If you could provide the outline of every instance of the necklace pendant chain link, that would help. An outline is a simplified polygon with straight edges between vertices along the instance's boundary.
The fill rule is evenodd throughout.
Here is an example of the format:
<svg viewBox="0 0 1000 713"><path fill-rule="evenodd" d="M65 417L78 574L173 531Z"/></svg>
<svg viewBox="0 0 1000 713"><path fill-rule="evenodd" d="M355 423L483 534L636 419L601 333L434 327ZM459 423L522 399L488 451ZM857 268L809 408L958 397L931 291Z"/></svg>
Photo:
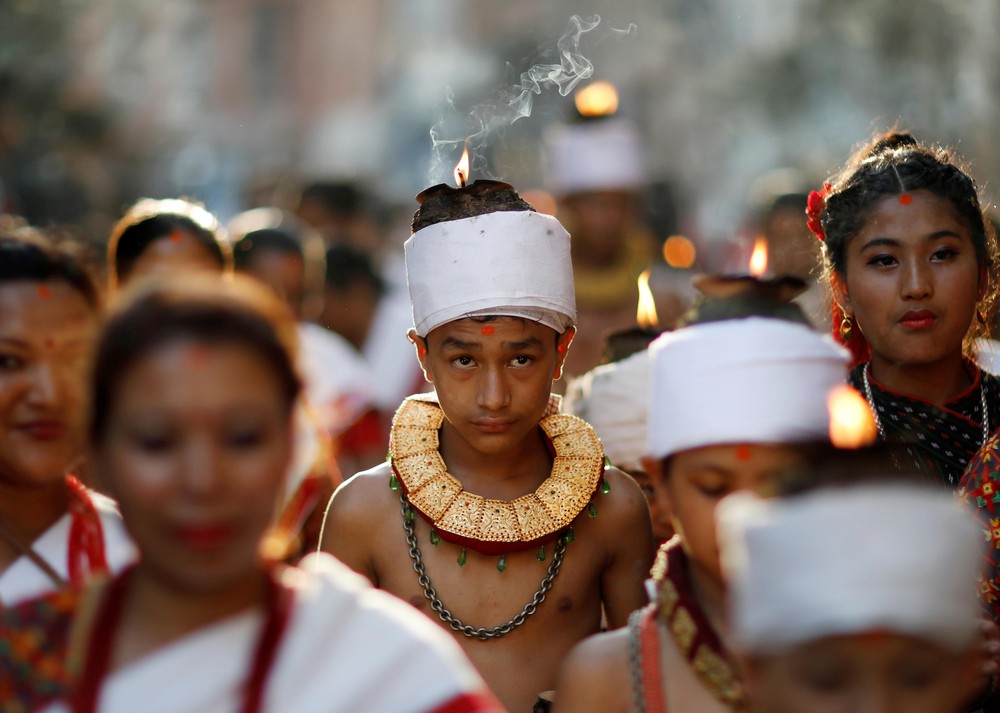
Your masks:
<svg viewBox="0 0 1000 713"><path fill-rule="evenodd" d="M874 402L872 390L869 379L870 363L866 363L862 370L862 380L866 399L871 409L879 435L883 440L886 438L878 411ZM982 418L981 422L982 432L982 441L980 447L984 446L989 438L990 430L988 408L985 385L980 374L980 401Z"/></svg>
<svg viewBox="0 0 1000 713"><path fill-rule="evenodd" d="M425 597L430 603L431 609L453 630L471 638L486 640L502 637L520 626L535 613L552 587L562 565L568 542L565 535L558 538L554 554L546 573L533 597L519 613L503 624L487 628L468 625L455 616L444 606L426 573L420 549L416 539L414 518L410 517L411 507L405 495L400 493L401 509L405 534L414 570Z"/></svg>

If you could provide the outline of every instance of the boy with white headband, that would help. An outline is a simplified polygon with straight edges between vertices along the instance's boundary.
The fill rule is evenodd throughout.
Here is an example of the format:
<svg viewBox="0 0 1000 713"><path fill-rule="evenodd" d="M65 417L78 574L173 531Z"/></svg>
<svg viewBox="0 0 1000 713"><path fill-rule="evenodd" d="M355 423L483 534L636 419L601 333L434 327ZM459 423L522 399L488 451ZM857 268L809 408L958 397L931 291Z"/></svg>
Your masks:
<svg viewBox="0 0 1000 713"><path fill-rule="evenodd" d="M803 323L772 317L723 318L728 300L706 301L699 315L703 321L659 337L650 347L651 373L648 455L643 461L663 507L670 513L677 536L661 547L654 570L655 602L632 615L628 629L597 636L580 645L566 662L557 685L557 711L673 711L711 713L746 710L746 701L730 650L724 614L725 582L721 573L715 535L714 511L719 501L732 491L766 491L780 474L796 465L799 457L795 444L829 438L828 394L844 382L847 371L847 353ZM797 309L778 300L768 314L787 312L804 323ZM641 689L632 682L645 681Z"/></svg>
<svg viewBox="0 0 1000 713"><path fill-rule="evenodd" d="M852 713L856 711L915 713L958 713L982 684L977 670L980 659L975 584L983 551L982 540L969 513L947 493L906 482L874 482L861 485L821 488L805 494L765 501L748 494L730 497L718 509L720 550L729 588L733 640L745 659L746 684L752 701L760 713Z"/></svg>
<svg viewBox="0 0 1000 713"><path fill-rule="evenodd" d="M577 642L600 629L602 608L611 627L624 626L629 613L646 602L641 582L654 554L649 519L642 493L632 480L614 468L605 469L605 454L593 429L579 418L557 414L558 402L550 396L553 379L558 378L573 334L575 309L568 235L556 219L536 213L506 184L480 181L465 189L434 188L425 192L404 251L415 326L409 333L422 368L436 393L408 398L395 415L390 442L391 462L355 476L334 495L328 511L323 546L380 587L405 599L453 632L490 686L510 711L527 713L540 692L553 688L557 665Z"/></svg>
<svg viewBox="0 0 1000 713"><path fill-rule="evenodd" d="M649 507L655 541L661 544L674 536L668 515L658 503L652 483L641 462L647 450L649 381L649 353L647 348L623 358L598 366L569 384L563 406L565 412L578 416L592 425L600 438L610 462L633 477L646 496Z"/></svg>

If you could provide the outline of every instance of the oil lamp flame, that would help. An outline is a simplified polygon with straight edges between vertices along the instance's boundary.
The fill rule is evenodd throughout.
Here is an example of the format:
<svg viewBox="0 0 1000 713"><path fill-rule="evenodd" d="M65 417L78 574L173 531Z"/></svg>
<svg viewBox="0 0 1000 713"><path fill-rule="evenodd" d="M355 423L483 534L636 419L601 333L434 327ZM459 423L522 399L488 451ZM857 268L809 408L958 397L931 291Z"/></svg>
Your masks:
<svg viewBox="0 0 1000 713"><path fill-rule="evenodd" d="M657 329L659 324L654 297L649 285L649 281L651 273L651 269L646 269L639 277L637 281L638 290L639 294L636 319L639 326L644 329Z"/></svg>
<svg viewBox="0 0 1000 713"><path fill-rule="evenodd" d="M577 110L581 116L590 117L610 116L616 113L618 108L618 94L616 88L611 83L604 81L597 81L588 85L576 93L574 99Z"/></svg>
<svg viewBox="0 0 1000 713"><path fill-rule="evenodd" d="M465 188L470 174L470 158L467 146L463 149L462 155L454 170L454 175L456 183L460 188Z"/></svg>
<svg viewBox="0 0 1000 713"><path fill-rule="evenodd" d="M766 238L761 236L756 239L749 263L749 272L752 277L761 277L766 273L768 265L768 247Z"/></svg>
<svg viewBox="0 0 1000 713"><path fill-rule="evenodd" d="M871 445L877 438L877 426L869 404L865 400L854 388L846 384L837 387L831 392L827 400L827 406L830 419L829 433L832 444L838 448L855 449Z"/></svg>

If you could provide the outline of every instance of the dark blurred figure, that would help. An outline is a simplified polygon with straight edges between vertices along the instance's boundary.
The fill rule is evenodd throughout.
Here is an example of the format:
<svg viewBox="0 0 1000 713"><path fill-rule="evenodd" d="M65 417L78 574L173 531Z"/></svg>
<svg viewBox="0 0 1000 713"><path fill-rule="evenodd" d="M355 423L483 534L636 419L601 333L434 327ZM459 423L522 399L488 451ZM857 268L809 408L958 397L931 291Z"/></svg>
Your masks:
<svg viewBox="0 0 1000 713"><path fill-rule="evenodd" d="M386 290L386 284L377 272L369 256L351 247L344 245L335 245L327 251L324 307L320 322L350 341L359 352L363 351L365 343L380 301Z"/></svg>
<svg viewBox="0 0 1000 713"><path fill-rule="evenodd" d="M328 249L325 290L325 302L321 323L339 333L359 350L375 375L375 400L387 422L405 397L428 388L412 346L405 335L412 326L412 312L406 287L395 285L383 278L367 254L347 245L336 245Z"/></svg>
<svg viewBox="0 0 1000 713"><path fill-rule="evenodd" d="M258 208L239 214L228 225L233 240L236 269L253 277L270 287L288 303L299 320L300 367L305 378L306 397L323 430L333 438L336 457L341 473L353 473L375 465L384 458L388 435L374 402L374 376L365 361L345 338L313 322L323 312L323 282L325 270L325 251L319 234L290 214L275 208Z"/></svg>
<svg viewBox="0 0 1000 713"><path fill-rule="evenodd" d="M306 223L320 232L327 244L346 243L370 255L376 255L380 248L379 230L371 210L369 198L356 183L348 181L319 181L307 185L302 191L296 212L297 216Z"/></svg>

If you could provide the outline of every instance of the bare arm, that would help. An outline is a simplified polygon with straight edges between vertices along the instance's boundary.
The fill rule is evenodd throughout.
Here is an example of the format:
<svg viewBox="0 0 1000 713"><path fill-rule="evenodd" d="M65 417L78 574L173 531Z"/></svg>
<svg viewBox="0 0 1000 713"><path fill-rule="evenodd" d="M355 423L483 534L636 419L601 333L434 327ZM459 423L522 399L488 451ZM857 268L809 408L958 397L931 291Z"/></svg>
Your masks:
<svg viewBox="0 0 1000 713"><path fill-rule="evenodd" d="M627 655L627 630L619 630L590 637L576 646L561 667L557 682L554 710L558 713L632 713L632 697Z"/></svg>
<svg viewBox="0 0 1000 713"><path fill-rule="evenodd" d="M601 577L602 598L609 628L615 629L626 625L629 614L648 603L643 581L648 578L655 554L655 546L647 502L641 490L634 480L617 469L609 469L606 474L611 487L611 501L602 505L599 517L609 516L613 521L612 525L603 529L608 553L608 564Z"/></svg>
<svg viewBox="0 0 1000 713"><path fill-rule="evenodd" d="M380 467L356 475L343 483L334 493L330 500L325 514L320 544L320 549L333 555L349 567L368 578L376 587L379 583L373 557L375 541L372 534L379 532L378 519L384 494L381 489L388 491L388 474L381 478Z"/></svg>

